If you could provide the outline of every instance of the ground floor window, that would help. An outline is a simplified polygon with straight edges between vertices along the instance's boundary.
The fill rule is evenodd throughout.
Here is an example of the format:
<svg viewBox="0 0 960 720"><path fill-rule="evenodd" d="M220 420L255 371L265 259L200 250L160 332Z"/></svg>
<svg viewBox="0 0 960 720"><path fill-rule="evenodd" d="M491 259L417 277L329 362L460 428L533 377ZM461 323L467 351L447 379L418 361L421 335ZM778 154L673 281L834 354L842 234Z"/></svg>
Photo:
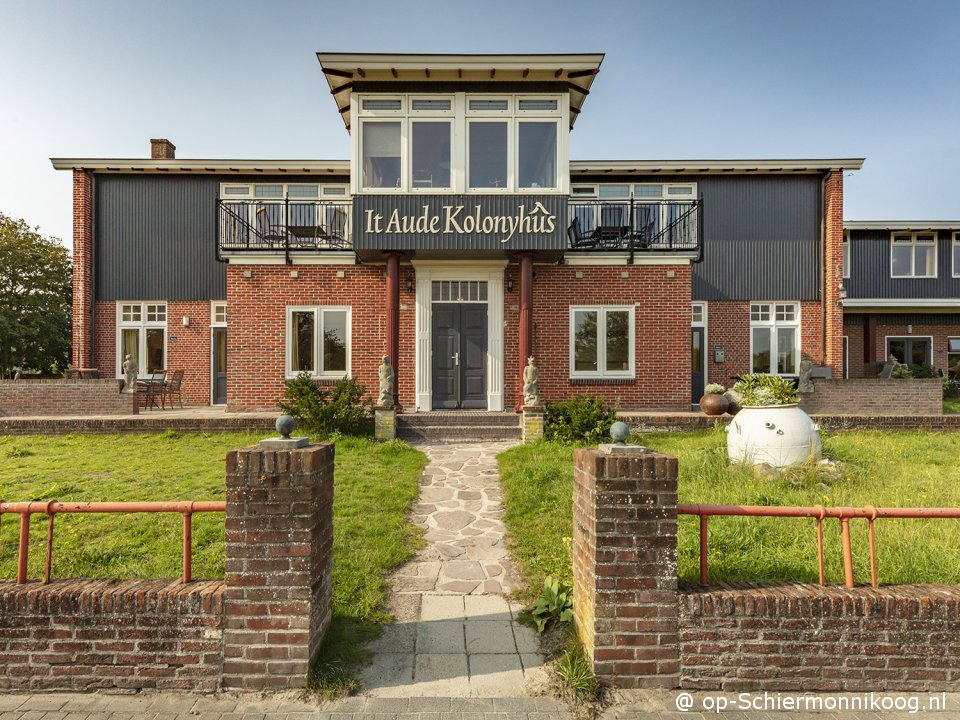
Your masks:
<svg viewBox="0 0 960 720"><path fill-rule="evenodd" d="M287 308L287 376L292 377L302 372L325 377L344 377L350 373L351 309L346 307L297 306Z"/></svg>
<svg viewBox="0 0 960 720"><path fill-rule="evenodd" d="M127 355L137 363L139 375L151 375L166 369L167 335L167 307L165 303L118 303L117 344L117 377L124 377L123 364Z"/></svg>
<svg viewBox="0 0 960 720"><path fill-rule="evenodd" d="M960 378L960 338L956 337L947 338L947 363L949 375L954 378Z"/></svg>
<svg viewBox="0 0 960 720"><path fill-rule="evenodd" d="M634 308L630 306L613 306L609 307L570 307L570 374L572 378L621 378L634 376Z"/></svg>
<svg viewBox="0 0 960 720"><path fill-rule="evenodd" d="M910 365L932 365L932 339L928 337L886 337L886 357L894 356L899 363Z"/></svg>
<svg viewBox="0 0 960 720"><path fill-rule="evenodd" d="M752 303L750 307L751 319L751 372L781 375L797 375L800 353L799 308L798 303Z"/></svg>

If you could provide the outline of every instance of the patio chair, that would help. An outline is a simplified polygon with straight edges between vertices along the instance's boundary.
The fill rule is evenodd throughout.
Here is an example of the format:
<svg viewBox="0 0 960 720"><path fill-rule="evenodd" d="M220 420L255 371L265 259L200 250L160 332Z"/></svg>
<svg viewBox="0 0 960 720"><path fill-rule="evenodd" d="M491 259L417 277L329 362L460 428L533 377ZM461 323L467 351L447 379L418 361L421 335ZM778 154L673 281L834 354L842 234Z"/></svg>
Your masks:
<svg viewBox="0 0 960 720"><path fill-rule="evenodd" d="M166 370L154 372L151 378L138 379L136 382L136 390L138 405L142 400L142 407L145 409L152 409L156 407L159 399L161 409L165 408L163 388L166 375Z"/></svg>
<svg viewBox="0 0 960 720"><path fill-rule="evenodd" d="M172 375L171 379L163 382L161 390L162 396L161 404L165 407L164 399L169 399L172 409L173 405L173 396L176 395L181 409L183 408L181 389L182 382L184 374L184 370L175 370Z"/></svg>
<svg viewBox="0 0 960 720"><path fill-rule="evenodd" d="M286 242L288 236L288 232L285 226L272 223L266 206L259 206L256 211L257 232L260 239L269 244L281 243Z"/></svg>
<svg viewBox="0 0 960 720"><path fill-rule="evenodd" d="M571 248L593 248L597 246L598 242L595 232L591 234L587 234L583 232L579 216L575 216L567 230L568 238Z"/></svg>
<svg viewBox="0 0 960 720"><path fill-rule="evenodd" d="M333 248L342 248L347 246L346 233L347 216L343 210L337 208L327 212L327 225L321 229L320 239Z"/></svg>

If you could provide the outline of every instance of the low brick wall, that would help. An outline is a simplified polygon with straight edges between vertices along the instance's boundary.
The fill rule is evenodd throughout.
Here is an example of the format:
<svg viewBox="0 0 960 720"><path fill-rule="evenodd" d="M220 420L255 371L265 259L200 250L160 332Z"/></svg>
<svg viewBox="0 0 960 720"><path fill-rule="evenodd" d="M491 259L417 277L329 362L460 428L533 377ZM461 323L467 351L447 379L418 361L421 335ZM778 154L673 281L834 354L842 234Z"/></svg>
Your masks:
<svg viewBox="0 0 960 720"><path fill-rule="evenodd" d="M275 435L275 416L265 417L233 417L227 414L222 416L172 417L162 411L146 411L135 417L89 418L0 418L0 435L27 435L40 434L51 435L74 434L112 434L176 432L218 432L265 431Z"/></svg>
<svg viewBox="0 0 960 720"><path fill-rule="evenodd" d="M956 431L960 430L960 414L899 415L893 414L880 415L860 414L811 414L812 419L824 430L838 432L853 430L929 430ZM643 434L658 432L683 432L710 429L717 424L727 425L734 417L727 415L712 417L697 413L678 414L674 415L656 414L619 413L617 418L629 423L632 433ZM0 419L0 431L4 422ZM887 408L888 413L896 408Z"/></svg>
<svg viewBox="0 0 960 720"><path fill-rule="evenodd" d="M212 691L219 688L222 658L224 582L217 581L198 582L185 585L169 580L132 581L102 580L63 580L44 585L34 582L22 585L0 581L0 664L5 670L0 676L0 690L86 690L108 688L146 688Z"/></svg>
<svg viewBox="0 0 960 720"><path fill-rule="evenodd" d="M854 379L814 380L814 393L801 395L801 407L810 414L881 415L889 414L910 415L942 415L942 386L940 378L918 379L895 379L863 378Z"/></svg>
<svg viewBox="0 0 960 720"><path fill-rule="evenodd" d="M126 394L119 392L119 382L115 379L94 379L84 380L47 379L43 380L0 380L0 416L108 415L129 415L139 412L134 393Z"/></svg>
<svg viewBox="0 0 960 720"><path fill-rule="evenodd" d="M790 584L762 587L740 584L716 588L683 587L679 596L681 663L680 683L683 688L734 691L758 690L797 691L955 691L960 683L960 586L909 585L851 589L803 584Z"/></svg>

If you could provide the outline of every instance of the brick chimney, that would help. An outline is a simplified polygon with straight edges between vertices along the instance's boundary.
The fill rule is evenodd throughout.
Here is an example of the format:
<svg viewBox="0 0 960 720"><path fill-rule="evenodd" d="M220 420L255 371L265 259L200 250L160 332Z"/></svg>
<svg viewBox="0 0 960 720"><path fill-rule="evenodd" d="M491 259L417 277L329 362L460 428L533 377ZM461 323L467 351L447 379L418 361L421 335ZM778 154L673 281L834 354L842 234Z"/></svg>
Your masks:
<svg viewBox="0 0 960 720"><path fill-rule="evenodd" d="M151 139L151 159L175 159L175 153L176 147L168 139Z"/></svg>

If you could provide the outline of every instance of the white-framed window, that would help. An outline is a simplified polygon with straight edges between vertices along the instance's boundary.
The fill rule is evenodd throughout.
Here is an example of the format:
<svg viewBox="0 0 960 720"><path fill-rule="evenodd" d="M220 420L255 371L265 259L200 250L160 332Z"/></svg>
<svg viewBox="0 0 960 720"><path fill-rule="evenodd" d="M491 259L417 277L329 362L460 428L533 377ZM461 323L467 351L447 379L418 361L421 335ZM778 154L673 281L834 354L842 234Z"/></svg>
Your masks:
<svg viewBox="0 0 960 720"><path fill-rule="evenodd" d="M845 280L850 278L851 261L850 240L850 231L845 229L844 233L842 247L842 261L843 269L842 276Z"/></svg>
<svg viewBox="0 0 960 720"><path fill-rule="evenodd" d="M631 378L635 376L634 366L635 348L634 323L634 306L570 306L570 378Z"/></svg>
<svg viewBox="0 0 960 720"><path fill-rule="evenodd" d="M885 357L894 356L899 363L910 365L922 365L927 366L932 365L932 352L933 340L932 336L909 336L885 336Z"/></svg>
<svg viewBox="0 0 960 720"><path fill-rule="evenodd" d="M751 372L779 375L798 375L800 356L800 312L798 303L769 302L751 303L750 310L750 338Z"/></svg>
<svg viewBox="0 0 960 720"><path fill-rule="evenodd" d="M687 235L697 233L696 222L692 219L680 230L684 235L667 238L662 235L689 207L697 199L697 183L602 183L597 185L579 184L571 187L571 199L583 201L571 203L571 215L579 220L581 232L589 234L600 226L631 227L636 232L644 232L648 238L659 238L683 242L690 239Z"/></svg>
<svg viewBox="0 0 960 720"><path fill-rule="evenodd" d="M140 377L152 375L167 368L167 306L165 302L117 302L117 378L124 377L122 366L128 354L137 363Z"/></svg>
<svg viewBox="0 0 960 720"><path fill-rule="evenodd" d="M892 232L891 237L891 278L935 278L937 273L936 244L937 237L936 232L928 231L924 232Z"/></svg>
<svg viewBox="0 0 960 720"><path fill-rule="evenodd" d="M417 192L532 193L566 191L568 178L565 172L568 142L563 124L569 111L559 94L525 95L479 95L455 93L432 95L407 95L392 97L355 95L353 99L354 122L359 128L354 141L356 192L398 193Z"/></svg>
<svg viewBox="0 0 960 720"><path fill-rule="evenodd" d="M952 276L956 278L960 277L960 232L954 232L952 236L951 254L952 260Z"/></svg>
<svg viewBox="0 0 960 720"><path fill-rule="evenodd" d="M286 376L291 379L303 371L317 377L341 378L349 375L351 366L351 306L288 306L286 312Z"/></svg>
<svg viewBox="0 0 960 720"><path fill-rule="evenodd" d="M950 377L956 379L960 379L960 337L947 337L947 371Z"/></svg>
<svg viewBox="0 0 960 720"><path fill-rule="evenodd" d="M704 302L694 302L691 306L691 325L694 327L704 327L707 323L707 304Z"/></svg>
<svg viewBox="0 0 960 720"><path fill-rule="evenodd" d="M211 302L211 327L225 327L227 324L227 304L224 302Z"/></svg>
<svg viewBox="0 0 960 720"><path fill-rule="evenodd" d="M329 184L325 183L220 183L220 198L226 201L233 199L247 199L271 201L282 201L287 198L291 200L315 200L323 198L337 199L349 195L349 185L342 183Z"/></svg>

